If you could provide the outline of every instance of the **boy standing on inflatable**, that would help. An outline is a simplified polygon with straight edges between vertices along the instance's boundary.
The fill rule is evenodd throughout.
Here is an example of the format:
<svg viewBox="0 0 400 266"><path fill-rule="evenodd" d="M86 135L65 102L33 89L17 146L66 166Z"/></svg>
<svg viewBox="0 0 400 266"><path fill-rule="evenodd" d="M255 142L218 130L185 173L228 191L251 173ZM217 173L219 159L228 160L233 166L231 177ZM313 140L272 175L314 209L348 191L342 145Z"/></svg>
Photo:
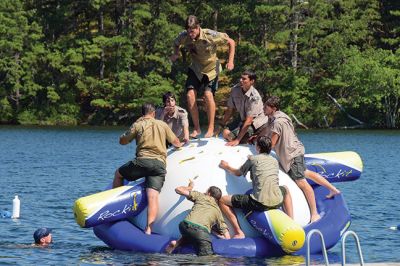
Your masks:
<svg viewBox="0 0 400 266"><path fill-rule="evenodd" d="M171 62L175 62L179 56L179 50L180 46L184 46L191 55L192 63L189 67L185 88L186 88L188 107L195 128L189 137L196 137L201 134L201 130L199 122L199 115L196 101L197 93L202 93L204 90L204 95L208 119L208 130L204 137L207 138L212 137L214 130L215 108L214 94L218 85L218 75L221 66L217 57L217 50L218 46L229 45L229 53L228 62L226 66L228 70L232 70L234 67L235 42L225 33L219 32L213 30L201 28L198 20L196 16L190 15L186 20L186 30L180 33L174 42L174 53L170 57Z"/></svg>
<svg viewBox="0 0 400 266"><path fill-rule="evenodd" d="M177 194L185 196L189 200L195 202L190 212L186 217L179 225L179 229L182 236L179 240L173 241L166 247L166 252L171 254L176 247L187 242L194 245L197 255L201 256L214 254L212 247L210 234L215 224L218 233L217 237L228 239L230 238L229 232L218 204L222 194L221 190L217 187L213 186L209 187L206 193L201 193L193 190L194 183L191 179L187 187L184 186L178 187L174 190Z"/></svg>
<svg viewBox="0 0 400 266"><path fill-rule="evenodd" d="M252 194L240 195L239 194L223 196L220 201L220 207L222 211L226 216L233 226L234 234L233 238L244 238L245 236L241 229L232 207L243 209L247 212L254 211L263 212L272 209L277 209L283 205L286 213L289 217L293 218L293 209L291 196L289 190L286 186L279 186L279 178L278 180L279 168L278 161L270 155L271 147L271 140L264 136L259 136L256 142L256 148L258 155L249 156L246 162L238 169L231 167L226 161L222 160L219 165L222 169L226 170L232 174L238 176L245 176L250 170L250 176L252 181L253 189Z"/></svg>
<svg viewBox="0 0 400 266"><path fill-rule="evenodd" d="M137 120L124 134L120 136L119 144L124 145L128 144L135 139L136 141L136 158L126 163L116 170L113 184L113 188L119 187L123 185L123 180L133 181L145 176L146 193L148 202L147 219L147 224L145 230L145 234L151 234L151 228L157 215L159 206L158 197L165 180L166 170L166 143L168 142L176 147L180 147L183 145L165 122L155 119L155 108L153 104L149 103L145 103L142 107L142 117Z"/></svg>
<svg viewBox="0 0 400 266"><path fill-rule="evenodd" d="M303 192L310 208L311 216L311 223L321 218L317 211L314 191L305 178L305 174L306 168L304 160L305 149L303 145L296 135L291 119L283 112L279 110L280 106L280 100L276 95L268 98L264 105L265 114L269 116L269 127L271 134L272 147L279 158L280 163L283 169L293 180Z"/></svg>

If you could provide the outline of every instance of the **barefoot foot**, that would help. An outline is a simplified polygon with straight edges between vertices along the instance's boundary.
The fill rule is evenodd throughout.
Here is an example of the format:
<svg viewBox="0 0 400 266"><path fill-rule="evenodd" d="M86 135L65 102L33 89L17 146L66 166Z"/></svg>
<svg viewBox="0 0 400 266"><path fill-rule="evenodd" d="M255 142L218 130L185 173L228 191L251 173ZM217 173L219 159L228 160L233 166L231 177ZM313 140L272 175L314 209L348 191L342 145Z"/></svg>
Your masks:
<svg viewBox="0 0 400 266"><path fill-rule="evenodd" d="M204 138L209 138L213 137L214 133L214 130L209 131L211 130L207 131L207 132L204 136Z"/></svg>
<svg viewBox="0 0 400 266"><path fill-rule="evenodd" d="M173 240L167 245L167 247L165 249L166 253L171 254L173 252L176 247L177 241Z"/></svg>
<svg viewBox="0 0 400 266"><path fill-rule="evenodd" d="M244 233L242 232L242 233L236 234L231 238L235 239L244 239L245 237Z"/></svg>
<svg viewBox="0 0 400 266"><path fill-rule="evenodd" d="M144 231L145 234L150 235L151 235L151 231L152 233L150 226L146 226L146 227Z"/></svg>
<svg viewBox="0 0 400 266"><path fill-rule="evenodd" d="M322 217L318 214L314 214L316 215L312 215L311 218L310 223L312 223L320 219Z"/></svg>
<svg viewBox="0 0 400 266"><path fill-rule="evenodd" d="M190 133L190 138L196 138L201 134L201 130L193 130L191 134Z"/></svg>
<svg viewBox="0 0 400 266"><path fill-rule="evenodd" d="M328 199L332 198L336 195L340 194L341 193L340 190L336 189L334 191L330 191L330 193L325 197Z"/></svg>

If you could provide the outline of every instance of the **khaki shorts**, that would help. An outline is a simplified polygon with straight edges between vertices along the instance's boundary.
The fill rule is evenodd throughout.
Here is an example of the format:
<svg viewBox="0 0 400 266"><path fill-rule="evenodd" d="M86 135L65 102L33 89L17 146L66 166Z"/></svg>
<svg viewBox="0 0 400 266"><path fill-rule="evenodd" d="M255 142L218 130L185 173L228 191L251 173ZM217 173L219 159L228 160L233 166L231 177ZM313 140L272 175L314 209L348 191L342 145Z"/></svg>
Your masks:
<svg viewBox="0 0 400 266"><path fill-rule="evenodd" d="M128 162L121 166L118 170L121 175L128 181L134 181L140 178L145 177L146 181L145 182L146 188L151 188L161 192L165 179L166 171L164 163L159 160L155 159L145 158L136 158L133 160Z"/></svg>

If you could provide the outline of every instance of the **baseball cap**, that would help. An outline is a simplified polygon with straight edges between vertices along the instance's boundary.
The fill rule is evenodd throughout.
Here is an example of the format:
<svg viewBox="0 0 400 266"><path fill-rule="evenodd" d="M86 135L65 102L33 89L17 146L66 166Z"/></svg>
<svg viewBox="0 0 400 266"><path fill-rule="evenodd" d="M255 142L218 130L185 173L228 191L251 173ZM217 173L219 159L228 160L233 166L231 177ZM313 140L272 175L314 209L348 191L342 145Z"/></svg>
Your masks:
<svg viewBox="0 0 400 266"><path fill-rule="evenodd" d="M50 229L45 227L37 229L37 230L34 232L33 237L35 241L36 244L39 244L40 243L40 239L47 236L51 233L52 229Z"/></svg>

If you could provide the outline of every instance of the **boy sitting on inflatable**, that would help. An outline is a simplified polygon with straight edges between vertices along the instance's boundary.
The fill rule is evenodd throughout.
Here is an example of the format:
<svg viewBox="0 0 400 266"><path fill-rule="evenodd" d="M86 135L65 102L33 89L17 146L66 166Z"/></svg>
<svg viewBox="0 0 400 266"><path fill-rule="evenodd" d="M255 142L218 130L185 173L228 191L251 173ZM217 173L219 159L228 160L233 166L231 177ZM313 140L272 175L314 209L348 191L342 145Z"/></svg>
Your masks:
<svg viewBox="0 0 400 266"><path fill-rule="evenodd" d="M226 170L232 174L238 176L245 176L249 170L253 186L252 194L248 195L241 195L239 194L223 196L219 202L221 209L233 226L234 234L233 238L244 238L245 236L241 229L232 207L243 209L247 213L254 211L263 212L272 209L277 209L283 205L285 212L289 217L293 218L293 209L291 196L289 190L286 186L279 186L279 181L278 176L279 170L278 161L270 155L271 147L271 139L264 136L258 136L256 143L256 149L259 154L248 157L247 161L238 169L233 168L226 161L222 160L219 165L222 169Z"/></svg>
<svg viewBox="0 0 400 266"><path fill-rule="evenodd" d="M217 237L229 239L230 237L228 229L223 217L220 209L218 206L218 202L221 197L222 193L218 187L212 186L204 194L193 190L194 183L191 179L187 187L183 186L175 188L176 193L184 196L189 200L193 201L194 204L190 212L186 217L179 225L179 230L182 236L179 240L170 242L166 249L166 253L172 253L175 248L185 243L193 244L196 251L197 255L202 256L215 254L213 253L210 234L214 225L215 225L218 233Z"/></svg>

